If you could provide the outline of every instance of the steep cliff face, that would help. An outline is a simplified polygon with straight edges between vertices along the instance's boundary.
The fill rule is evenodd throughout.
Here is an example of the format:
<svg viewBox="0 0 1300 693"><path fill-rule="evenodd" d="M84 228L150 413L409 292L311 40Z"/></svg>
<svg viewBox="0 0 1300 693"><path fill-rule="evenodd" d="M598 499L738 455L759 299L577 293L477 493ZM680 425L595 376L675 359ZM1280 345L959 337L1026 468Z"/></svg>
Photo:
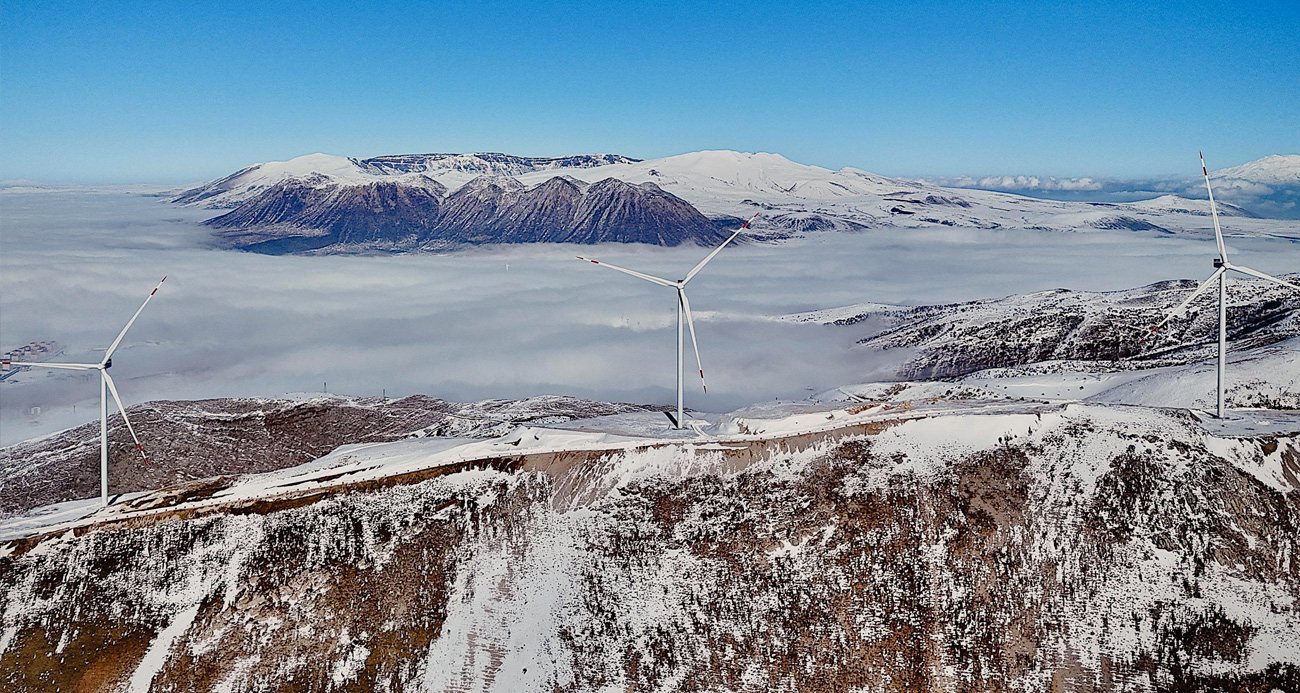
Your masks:
<svg viewBox="0 0 1300 693"><path fill-rule="evenodd" d="M220 238L226 244L252 251L273 254L311 250L333 245L366 245L395 248L410 244L430 229L440 213L445 188L434 180L422 177L400 182L375 182L362 185L337 185L320 175L301 179L291 179L280 182L226 214L205 222L221 231Z"/></svg>
<svg viewBox="0 0 1300 693"><path fill-rule="evenodd" d="M650 183L635 185L611 178L592 184L559 175L530 188L508 176L480 176L449 193L440 183L423 175L363 184L342 183L318 174L279 182L225 214L204 222L217 229L222 245L271 254L306 252L396 251L495 243L559 242L592 243L607 241L677 245L687 242L713 244L725 238L724 231L688 203Z"/></svg>
<svg viewBox="0 0 1300 693"><path fill-rule="evenodd" d="M466 462L431 471L414 483L364 484L329 494L251 503L215 512L155 516L49 538L0 545L0 676L9 690L229 690L432 690L898 690L1296 690L1300 683L1300 567L1295 560L1300 508L1300 442L1291 438L1215 438L1183 414L1077 405L996 415L956 414L849 430L838 436L699 445L655 444L617 452L585 451Z"/></svg>
<svg viewBox="0 0 1300 693"><path fill-rule="evenodd" d="M707 245L716 244L727 236L693 207L680 198L664 191L652 182L635 185L611 178L591 185L581 202L572 223L570 241L582 243L592 243L628 240L659 245L679 245L683 238L697 239Z"/></svg>

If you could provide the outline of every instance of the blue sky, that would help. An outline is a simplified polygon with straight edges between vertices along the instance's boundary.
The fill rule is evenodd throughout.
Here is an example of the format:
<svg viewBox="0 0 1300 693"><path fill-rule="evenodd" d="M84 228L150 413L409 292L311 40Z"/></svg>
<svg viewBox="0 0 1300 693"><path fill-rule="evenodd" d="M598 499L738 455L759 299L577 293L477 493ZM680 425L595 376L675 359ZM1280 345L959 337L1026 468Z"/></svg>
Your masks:
<svg viewBox="0 0 1300 693"><path fill-rule="evenodd" d="M1195 150L1204 148L1213 168L1234 165L1269 153L1300 153L1300 2L1040 3L969 2L773 3L329 3L9 2L0 9L0 178L74 182L183 182L219 176L250 163L320 151L354 156L433 151L503 151L531 156L610 151L645 158L713 148L778 152L794 160L836 168L850 165L890 175L1012 174L1130 176L1195 172Z"/></svg>

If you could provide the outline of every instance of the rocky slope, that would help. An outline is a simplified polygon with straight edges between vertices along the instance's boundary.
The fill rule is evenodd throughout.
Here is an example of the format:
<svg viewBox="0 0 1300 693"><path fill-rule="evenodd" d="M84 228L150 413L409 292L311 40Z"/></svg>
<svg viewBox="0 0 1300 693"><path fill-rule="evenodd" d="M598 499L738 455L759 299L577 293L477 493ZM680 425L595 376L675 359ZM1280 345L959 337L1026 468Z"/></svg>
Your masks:
<svg viewBox="0 0 1300 693"><path fill-rule="evenodd" d="M845 326L872 325L873 333L859 339L859 348L869 351L903 349L915 351L898 373L901 379L951 378L991 368L1010 368L1051 361L1069 362L1076 369L1082 361L1108 368L1144 368L1180 364L1211 358L1217 350L1217 296L1208 291L1197 298L1182 318L1176 318L1146 340L1147 328L1159 322L1165 311L1182 302L1198 283L1181 279L1117 292L1079 292L1065 289L955 304L911 307L866 304L785 317L793 321L812 321ZM1229 283L1228 329L1231 349L1241 351L1272 344L1300 335L1300 294L1269 282L1235 280ZM1294 282L1299 275L1282 275Z"/></svg>
<svg viewBox="0 0 1300 693"><path fill-rule="evenodd" d="M703 216L688 203L650 183L635 185L610 178L592 184L557 176L529 188L509 176L480 176L447 195L445 186L420 173L400 180L348 185L318 174L285 180L252 197L228 213L204 222L217 229L219 241L230 247L262 253L433 250L468 244L545 242L595 243L600 242L631 242L673 246L689 242L711 245L726 237L722 226L734 220L724 219L721 224Z"/></svg>
<svg viewBox="0 0 1300 693"><path fill-rule="evenodd" d="M115 494L162 488L202 478L261 472L293 466L317 458L342 445L427 436L493 437L521 424L551 423L645 409L634 405L614 404L554 396L466 403L449 402L423 395L393 400L326 397L303 401L259 399L221 399L194 401L157 401L129 407L129 416L152 462L143 464L118 414L109 418L109 489ZM0 449L0 518L46 504L96 496L99 491L99 440L98 421L52 435Z"/></svg>
<svg viewBox="0 0 1300 693"><path fill-rule="evenodd" d="M1153 410L1076 405L996 414L960 413L907 421L883 419L822 439L785 438L510 457L454 465L407 483L362 485L303 500L257 503L197 514L180 512L0 546L0 675L7 690L438 691L548 690L1051 691L1268 691L1300 688L1300 564L1295 560L1300 519L1300 443L1292 437L1227 438L1208 435L1187 415Z"/></svg>
<svg viewBox="0 0 1300 693"><path fill-rule="evenodd" d="M281 162L258 163L217 180L184 191L173 198L173 202L215 209L231 209L280 182L319 174L338 181L361 184L408 179L412 173L457 178L469 176L462 181L481 175L518 175L540 171L574 170L614 164L634 163L638 160L619 155L601 154L577 155L562 157L523 157L497 153L391 155L361 159L316 153Z"/></svg>

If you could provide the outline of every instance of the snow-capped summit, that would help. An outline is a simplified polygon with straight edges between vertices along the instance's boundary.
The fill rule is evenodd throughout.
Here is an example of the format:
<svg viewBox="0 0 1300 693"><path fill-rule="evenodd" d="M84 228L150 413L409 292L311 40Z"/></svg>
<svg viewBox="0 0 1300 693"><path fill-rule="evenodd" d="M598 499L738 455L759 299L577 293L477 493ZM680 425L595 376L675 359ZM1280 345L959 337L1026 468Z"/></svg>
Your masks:
<svg viewBox="0 0 1300 693"><path fill-rule="evenodd" d="M722 184L736 190L805 198L832 198L882 192L879 188L882 181L892 189L897 189L897 183L876 176L864 177L856 171L833 171L817 166L796 163L778 154L728 151L703 151L670 157L654 161L654 168L660 177L697 180L704 185Z"/></svg>
<svg viewBox="0 0 1300 693"><path fill-rule="evenodd" d="M286 161L258 163L216 181L185 191L172 201L179 203L217 209L233 207L286 180L314 181L340 185L367 185L378 182L400 182L413 180L416 176L433 178L451 190L479 176L516 176L528 173L598 167L614 164L630 164L640 161L625 156L608 154L577 155L562 157L523 157L497 153L392 155L362 159L317 153L297 157Z"/></svg>
<svg viewBox="0 0 1300 693"><path fill-rule="evenodd" d="M627 164L617 164L569 172L573 177L593 182L610 176L634 183L653 183L692 202L709 214L734 214L739 212L737 205L745 200L805 204L809 201L835 200L917 190L917 184L887 178L856 169L845 168L838 171L795 162L775 153L722 150L705 150ZM528 174L520 178L526 182L537 182L539 174Z"/></svg>
<svg viewBox="0 0 1300 693"><path fill-rule="evenodd" d="M1209 199L1190 199L1172 194L1168 194L1151 199L1126 203L1131 207L1150 212L1170 212L1206 215L1211 214ZM1247 217L1254 216L1245 210L1233 204L1217 200L1216 205L1221 216L1236 216Z"/></svg>
<svg viewBox="0 0 1300 693"><path fill-rule="evenodd" d="M1265 184L1284 186L1300 186L1300 154L1291 154L1283 155L1273 154L1236 166L1218 170L1211 173L1212 177L1218 179L1236 179Z"/></svg>
<svg viewBox="0 0 1300 693"><path fill-rule="evenodd" d="M233 207L282 182L292 179L303 179L315 175L325 176L333 180L359 183L372 181L377 177L365 171L351 158L321 153L316 153L297 157L286 161L257 163L216 181L185 191L172 201L179 203L215 208Z"/></svg>

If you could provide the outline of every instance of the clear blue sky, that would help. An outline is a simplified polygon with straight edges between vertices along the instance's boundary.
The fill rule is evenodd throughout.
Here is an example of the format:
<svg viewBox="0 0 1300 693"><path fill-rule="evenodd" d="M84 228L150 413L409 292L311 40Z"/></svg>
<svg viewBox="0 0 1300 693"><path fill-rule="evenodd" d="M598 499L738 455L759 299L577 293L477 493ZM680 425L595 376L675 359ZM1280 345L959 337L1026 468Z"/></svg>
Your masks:
<svg viewBox="0 0 1300 693"><path fill-rule="evenodd" d="M7 0L0 11L0 178L74 182L189 181L219 176L247 164L319 151L355 156L434 151L502 151L530 156L610 151L645 158L711 148L777 152L797 161L832 167L851 165L890 175L1015 173L1118 176L1184 173L1198 148L1219 168L1273 153L1300 153L1300 2L982 2L522 3L66 2Z"/></svg>

